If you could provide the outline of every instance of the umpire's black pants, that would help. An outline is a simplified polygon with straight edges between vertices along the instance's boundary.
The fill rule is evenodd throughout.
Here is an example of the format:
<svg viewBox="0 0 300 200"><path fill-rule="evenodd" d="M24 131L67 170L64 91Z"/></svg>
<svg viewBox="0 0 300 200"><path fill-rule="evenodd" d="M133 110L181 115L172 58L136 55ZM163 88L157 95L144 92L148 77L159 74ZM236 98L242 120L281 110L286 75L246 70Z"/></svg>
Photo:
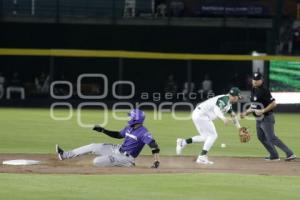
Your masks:
<svg viewBox="0 0 300 200"><path fill-rule="evenodd" d="M275 122L274 116L271 112L269 115L265 115L262 119L256 121L257 136L259 140L270 154L271 159L272 158L278 158L279 156L277 151L275 147L276 146L282 150L283 151L284 151L287 157L291 156L293 153L275 134L274 130L274 126Z"/></svg>

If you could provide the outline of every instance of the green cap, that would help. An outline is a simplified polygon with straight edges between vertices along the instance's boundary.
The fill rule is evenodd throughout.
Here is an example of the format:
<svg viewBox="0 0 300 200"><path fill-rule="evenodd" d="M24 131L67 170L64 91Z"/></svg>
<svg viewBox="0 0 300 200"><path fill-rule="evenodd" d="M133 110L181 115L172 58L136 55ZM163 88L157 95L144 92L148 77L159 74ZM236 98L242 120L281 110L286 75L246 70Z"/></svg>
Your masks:
<svg viewBox="0 0 300 200"><path fill-rule="evenodd" d="M240 89L236 87L232 87L229 92L229 94L233 96L237 96L241 99L242 98L241 94Z"/></svg>

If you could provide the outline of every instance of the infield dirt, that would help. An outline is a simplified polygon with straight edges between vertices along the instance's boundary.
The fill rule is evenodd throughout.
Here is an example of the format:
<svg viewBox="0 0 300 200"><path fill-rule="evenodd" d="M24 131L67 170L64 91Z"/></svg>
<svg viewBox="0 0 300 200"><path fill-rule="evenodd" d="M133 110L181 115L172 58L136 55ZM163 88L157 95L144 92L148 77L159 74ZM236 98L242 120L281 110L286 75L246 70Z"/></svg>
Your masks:
<svg viewBox="0 0 300 200"><path fill-rule="evenodd" d="M161 164L159 169L151 169L150 167L153 161L152 156L140 156L136 161L136 166L131 168L121 167L101 168L92 166L93 155L60 161L57 158L55 154L0 154L1 167L0 168L0 173L26 173L49 174L138 174L161 173L232 173L245 174L268 175L277 175L300 176L300 160L296 160L288 162L284 161L283 159L279 161L266 161L262 158L244 157L209 157L215 163L212 165L202 165L195 162L196 157L188 156L161 156ZM22 166L16 166L2 165L2 161L7 160L13 160L15 159L30 159L42 161L40 165Z"/></svg>

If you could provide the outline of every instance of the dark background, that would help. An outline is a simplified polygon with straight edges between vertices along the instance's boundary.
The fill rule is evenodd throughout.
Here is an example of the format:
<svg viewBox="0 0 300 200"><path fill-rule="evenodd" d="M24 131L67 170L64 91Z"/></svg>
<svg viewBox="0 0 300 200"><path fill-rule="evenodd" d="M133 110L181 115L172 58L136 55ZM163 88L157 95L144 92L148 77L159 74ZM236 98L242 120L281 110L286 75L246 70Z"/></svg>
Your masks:
<svg viewBox="0 0 300 200"><path fill-rule="evenodd" d="M285 24L291 25L297 15L296 10L296 1L273 0L269 1L225 0L204 1L186 0L181 1L184 6L183 12L174 13L173 1L155 1L154 11L149 0L137 1L135 16L124 16L124 1L118 0L109 1L105 0L74 1L66 0L48 1L36 0L36 7L33 13L31 1L25 0L12 1L8 0L0 0L0 48L53 49L121 50L151 52L188 53L211 54L235 54L250 55L254 51L271 54L275 54L276 47L280 42L280 28L289 31ZM63 80L70 81L76 90L76 82L78 76L83 73L101 73L108 76L110 89L114 81L121 80L129 80L134 82L137 94L133 100L140 100L139 93L147 91L151 93L158 92L163 93L165 84L169 75L173 75L178 88L178 93L182 91L184 82L189 81L195 83L195 91L200 88L205 75L209 75L213 85L213 91L217 94L227 92L230 87L235 86L239 87L243 90L248 90L247 77L252 74L252 61L192 61L152 59L89 58L13 56L0 56L0 71L6 79L5 87L9 86L13 73L18 72L26 91L26 101L51 99L49 95L35 95L34 78L39 76L42 72L50 76L51 81L56 80ZM157 6L164 2L167 8L165 16L157 16ZM208 6L225 9L220 12L205 10ZM90 79L87 84L100 84L95 80ZM126 94L128 88L121 88L120 92ZM105 100L109 101L114 100L110 94ZM0 104L7 103L5 98L1 98ZM72 98L77 99L75 90ZM225 8L231 8L229 13ZM256 9L260 12L252 12Z"/></svg>
<svg viewBox="0 0 300 200"><path fill-rule="evenodd" d="M267 35L268 29L222 28L180 27L138 26L73 25L65 24L47 24L3 23L1 26L1 33L0 42L2 48L27 48L50 49L88 49L111 50L121 50L155 52L203 53L226 54L246 54L250 55L253 50L261 52L265 52L267 48ZM24 82L32 82L34 78L41 72L49 73L51 60L54 67L54 80L59 80L62 75L68 80L74 83L79 75L83 73L101 73L106 74L109 78L110 84L120 78L119 73L119 63L118 59L94 58L63 58L7 56L5 57L0 57L1 70L8 78L16 71L20 73ZM187 61L165 60L155 60L123 59L123 80L129 80L134 82L138 91L161 92L168 75L173 74L180 90L187 79ZM239 74L241 81L240 88L245 89L244 81L246 76L252 72L252 62L208 61L192 61L191 64L192 75L191 79L196 85L197 89L203 80L205 74L209 74L213 83L213 87L216 92L223 92L229 89L234 72Z"/></svg>
<svg viewBox="0 0 300 200"><path fill-rule="evenodd" d="M267 39L268 29L256 28L231 28L225 27L221 28L193 27L151 26L137 26L91 25L69 24L59 24L1 23L0 42L2 48L39 48L78 49L126 50L139 51L171 52L194 53L207 53L242 54L248 54L254 50L261 52L265 52L267 48Z"/></svg>

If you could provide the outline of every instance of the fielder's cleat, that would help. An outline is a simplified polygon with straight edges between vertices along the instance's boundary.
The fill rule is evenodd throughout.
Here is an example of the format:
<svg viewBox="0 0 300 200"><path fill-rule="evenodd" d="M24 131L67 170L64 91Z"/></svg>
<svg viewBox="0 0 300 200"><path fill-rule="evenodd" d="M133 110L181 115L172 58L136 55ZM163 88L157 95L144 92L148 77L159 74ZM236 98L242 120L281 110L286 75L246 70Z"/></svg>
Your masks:
<svg viewBox="0 0 300 200"><path fill-rule="evenodd" d="M267 161L280 161L280 158L278 157L265 157L264 159Z"/></svg>
<svg viewBox="0 0 300 200"><path fill-rule="evenodd" d="M293 154L285 158L285 161L291 161L295 159L296 159L296 155Z"/></svg>
<svg viewBox="0 0 300 200"><path fill-rule="evenodd" d="M185 148L186 144L184 140L185 139L178 138L176 142L176 151L177 155L180 155L181 154L183 149Z"/></svg>
<svg viewBox="0 0 300 200"><path fill-rule="evenodd" d="M64 150L60 148L58 144L56 144L56 152L59 160L64 160L63 156L64 152Z"/></svg>
<svg viewBox="0 0 300 200"><path fill-rule="evenodd" d="M213 162L208 160L208 159L207 155L202 155L198 156L198 157L196 161L196 163L201 164L211 165L215 163Z"/></svg>

